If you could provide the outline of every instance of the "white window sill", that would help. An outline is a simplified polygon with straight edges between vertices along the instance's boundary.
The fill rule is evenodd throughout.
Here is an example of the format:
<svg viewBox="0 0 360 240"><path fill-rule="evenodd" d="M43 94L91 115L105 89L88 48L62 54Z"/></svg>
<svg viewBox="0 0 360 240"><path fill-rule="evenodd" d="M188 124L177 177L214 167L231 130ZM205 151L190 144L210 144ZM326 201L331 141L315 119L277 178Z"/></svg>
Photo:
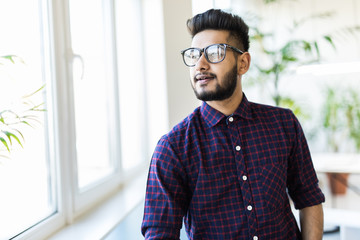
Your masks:
<svg viewBox="0 0 360 240"><path fill-rule="evenodd" d="M47 240L67 240L71 239L82 240L98 240L103 238L121 222L127 215L133 209L142 201L144 200L146 184L146 171L139 173L139 176L132 180L120 190L112 197L99 206L75 220L73 224L67 226L49 238Z"/></svg>

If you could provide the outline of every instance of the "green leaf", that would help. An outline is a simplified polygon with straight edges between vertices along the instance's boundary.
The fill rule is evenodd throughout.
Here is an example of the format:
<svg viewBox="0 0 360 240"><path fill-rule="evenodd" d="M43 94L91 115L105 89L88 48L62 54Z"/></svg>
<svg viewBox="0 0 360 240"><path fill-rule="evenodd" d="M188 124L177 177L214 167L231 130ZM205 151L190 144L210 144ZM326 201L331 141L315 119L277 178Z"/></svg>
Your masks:
<svg viewBox="0 0 360 240"><path fill-rule="evenodd" d="M6 141L3 137L0 137L0 140L7 149L9 153L10 151L10 149Z"/></svg>
<svg viewBox="0 0 360 240"><path fill-rule="evenodd" d="M263 48L264 53L265 53L272 56L276 55L278 53L276 51L272 51L264 49Z"/></svg>
<svg viewBox="0 0 360 240"><path fill-rule="evenodd" d="M267 69L261 67L257 65L256 66L259 71L260 72L267 75L274 72L274 67L269 68L265 68Z"/></svg>
<svg viewBox="0 0 360 240"><path fill-rule="evenodd" d="M10 147L12 145L11 136L9 133L10 132L4 131L2 131L7 137L9 141L10 145L9 143Z"/></svg>
<svg viewBox="0 0 360 240"><path fill-rule="evenodd" d="M18 142L21 147L23 147L23 146L20 141L18 137L14 134L10 132L6 131L3 131L3 132L8 138L10 142L10 145L12 145L11 137L12 138L13 138Z"/></svg>
<svg viewBox="0 0 360 240"><path fill-rule="evenodd" d="M32 121L33 124L35 122L41 124L41 122L37 116L29 115L25 116L23 116L22 119L23 120L27 120L27 122ZM22 123L24 121L21 121L21 122ZM30 126L33 127L33 125Z"/></svg>
<svg viewBox="0 0 360 240"><path fill-rule="evenodd" d="M8 55L4 56L1 56L1 57L10 61L13 63L15 63L14 59L13 58L17 56L14 55Z"/></svg>
<svg viewBox="0 0 360 240"><path fill-rule="evenodd" d="M23 120L23 121L18 122L26 125L28 125L28 126L33 128L33 126L29 123L28 122Z"/></svg>
<svg viewBox="0 0 360 240"><path fill-rule="evenodd" d="M331 37L332 36L327 35L322 37L328 42L328 44L329 42L331 46L335 49L336 49L336 47Z"/></svg>
<svg viewBox="0 0 360 240"><path fill-rule="evenodd" d="M288 62L297 62L298 60L299 59L293 56L283 55L282 60Z"/></svg>
<svg viewBox="0 0 360 240"><path fill-rule="evenodd" d="M44 111L45 113L46 109L42 108L42 109L39 108L45 104L46 103L42 103L34 106L30 109L28 110L30 111Z"/></svg>
<svg viewBox="0 0 360 240"><path fill-rule="evenodd" d="M302 41L303 45L303 48L305 52L311 52L312 48L312 44L309 42L304 40Z"/></svg>
<svg viewBox="0 0 360 240"><path fill-rule="evenodd" d="M23 96L23 98L27 98L32 96L36 94L38 92L44 89L46 85L45 83L44 85L43 85L38 89L31 93L27 95Z"/></svg>
<svg viewBox="0 0 360 240"><path fill-rule="evenodd" d="M15 129L12 130L15 131L18 133L18 136L19 134L24 142L25 139L23 135L19 130ZM20 143L20 145L21 145L21 144Z"/></svg>
<svg viewBox="0 0 360 240"><path fill-rule="evenodd" d="M318 45L318 44L315 40L314 45L316 51L317 57L319 60L320 58L320 51Z"/></svg>

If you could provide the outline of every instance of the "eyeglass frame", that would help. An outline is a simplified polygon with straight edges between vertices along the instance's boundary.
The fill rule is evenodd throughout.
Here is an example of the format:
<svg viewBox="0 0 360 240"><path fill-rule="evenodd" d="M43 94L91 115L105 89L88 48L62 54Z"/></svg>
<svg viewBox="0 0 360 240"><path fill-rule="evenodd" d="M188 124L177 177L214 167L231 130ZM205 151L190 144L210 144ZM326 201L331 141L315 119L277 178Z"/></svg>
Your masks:
<svg viewBox="0 0 360 240"><path fill-rule="evenodd" d="M191 47L181 51L182 56L184 64L189 67L194 67L201 57L204 53L204 55L206 59L209 63L214 63L214 64L222 62L225 59L226 55L226 49L229 48L238 53L243 54L244 52L235 47L232 46L224 43L219 43L215 44L212 44L206 47L201 49L202 48L197 48ZM225 46L224 52L224 56L221 60L216 62L212 62L210 61L206 52L206 50L210 47L215 45L220 45ZM200 55L198 60L194 65L190 65L186 64L184 56L184 54L187 50L191 50L189 49L196 49L200 51Z"/></svg>

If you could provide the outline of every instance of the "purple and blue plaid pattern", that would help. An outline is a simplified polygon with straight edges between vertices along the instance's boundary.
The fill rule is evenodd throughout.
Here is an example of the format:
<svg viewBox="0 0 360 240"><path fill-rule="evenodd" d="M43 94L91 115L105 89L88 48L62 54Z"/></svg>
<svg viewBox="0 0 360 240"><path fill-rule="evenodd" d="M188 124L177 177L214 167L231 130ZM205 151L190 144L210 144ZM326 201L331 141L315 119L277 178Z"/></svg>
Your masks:
<svg viewBox="0 0 360 240"><path fill-rule="evenodd" d="M292 111L248 102L245 96L234 115L226 116L204 103L160 140L153 154L149 171L142 228L142 232L146 239L178 239L183 220L189 239L272 239L301 239L301 235L290 207L289 195L298 209L319 204L324 201L324 196L318 186L318 182L304 134L298 121Z"/></svg>

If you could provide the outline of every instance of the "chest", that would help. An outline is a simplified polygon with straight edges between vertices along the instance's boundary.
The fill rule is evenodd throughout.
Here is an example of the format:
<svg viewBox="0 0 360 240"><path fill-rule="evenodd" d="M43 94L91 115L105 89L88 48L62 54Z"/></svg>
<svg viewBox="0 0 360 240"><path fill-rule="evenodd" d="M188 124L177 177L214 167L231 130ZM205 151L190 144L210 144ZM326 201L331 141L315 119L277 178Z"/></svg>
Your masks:
<svg viewBox="0 0 360 240"><path fill-rule="evenodd" d="M280 169L284 169L284 175L287 167L287 161L291 151L291 141L289 141L288 136L280 126L265 125L261 123L249 123L244 122L231 125L224 124L219 126L215 126L211 131L200 129L193 133L187 140L186 148L182 150L183 155L181 159L183 160L188 176L190 188L193 191L200 187L204 189L208 187L212 189L217 186L229 187L235 184L243 182L243 178L249 178L253 184L261 185L261 174L271 166L281 166Z"/></svg>

